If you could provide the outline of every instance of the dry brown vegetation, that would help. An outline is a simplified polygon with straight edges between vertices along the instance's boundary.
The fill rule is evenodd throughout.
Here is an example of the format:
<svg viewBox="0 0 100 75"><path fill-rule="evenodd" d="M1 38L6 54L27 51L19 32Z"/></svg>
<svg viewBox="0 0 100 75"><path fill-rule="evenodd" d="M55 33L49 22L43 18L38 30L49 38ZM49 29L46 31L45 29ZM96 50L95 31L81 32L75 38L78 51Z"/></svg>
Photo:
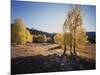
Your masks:
<svg viewBox="0 0 100 75"><path fill-rule="evenodd" d="M11 48L11 56L12 58L24 56L24 57L28 56L32 56L41 55L46 56L55 54L60 55L63 53L63 49L61 48L50 50L49 49L54 47L57 46L58 46L58 44L44 43L28 43L25 45L12 45ZM83 50L77 50L78 57L79 56L83 57L81 58L86 58L95 60L95 51L96 53L95 48L95 44L94 44L88 43L90 44L87 44L86 48ZM68 50L65 52L69 55L70 55L69 50Z"/></svg>
<svg viewBox="0 0 100 75"><path fill-rule="evenodd" d="M84 50L77 50L77 54L78 56L76 57L72 55L70 55L70 50L67 49L66 54L65 56L62 56L63 50L58 44L46 43L29 43L25 45L12 45L11 48L11 58L12 56L11 63L11 73L13 74L17 74L34 73L51 72L67 71L84 70L88 70L97 68L95 66L95 44L91 44L89 43Z"/></svg>

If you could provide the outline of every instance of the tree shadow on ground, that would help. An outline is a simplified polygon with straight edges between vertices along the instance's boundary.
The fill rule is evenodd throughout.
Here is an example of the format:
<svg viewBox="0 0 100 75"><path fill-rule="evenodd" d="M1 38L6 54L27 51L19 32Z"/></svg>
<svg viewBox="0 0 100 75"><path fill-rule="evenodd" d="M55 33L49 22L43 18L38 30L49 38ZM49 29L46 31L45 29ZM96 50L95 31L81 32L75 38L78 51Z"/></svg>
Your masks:
<svg viewBox="0 0 100 75"><path fill-rule="evenodd" d="M20 57L15 58L11 59L11 74L23 74L32 73L36 73L51 72L55 72L66 71L81 70L86 70L95 69L95 61L89 60L88 61L85 59L81 59L83 58L76 56L78 57L76 57L72 55L71 56L67 55L63 56L59 56L55 54L53 55L46 56L40 55L36 56Z"/></svg>

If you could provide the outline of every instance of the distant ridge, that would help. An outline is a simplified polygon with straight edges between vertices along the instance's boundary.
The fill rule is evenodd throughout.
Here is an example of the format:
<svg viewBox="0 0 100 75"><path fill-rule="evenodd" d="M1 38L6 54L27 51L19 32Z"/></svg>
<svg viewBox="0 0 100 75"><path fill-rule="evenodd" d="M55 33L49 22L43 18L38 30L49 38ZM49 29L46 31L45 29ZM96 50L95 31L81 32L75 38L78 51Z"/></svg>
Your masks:
<svg viewBox="0 0 100 75"><path fill-rule="evenodd" d="M88 40L92 43L96 43L96 32L86 32L87 37L88 35Z"/></svg>
<svg viewBox="0 0 100 75"><path fill-rule="evenodd" d="M45 35L48 37L51 37L53 41L53 38L56 33L50 33L40 30L39 30L32 28L31 29L29 28L26 29L29 30L31 34L36 35L42 35L40 34ZM96 41L96 32L86 32L87 37L88 35L88 39L91 43L95 43Z"/></svg>
<svg viewBox="0 0 100 75"><path fill-rule="evenodd" d="M39 30L32 28L31 29L27 28L27 30L29 30L31 34L37 35L40 34L44 34L49 37L52 37L56 34L54 33L50 33L40 30Z"/></svg>

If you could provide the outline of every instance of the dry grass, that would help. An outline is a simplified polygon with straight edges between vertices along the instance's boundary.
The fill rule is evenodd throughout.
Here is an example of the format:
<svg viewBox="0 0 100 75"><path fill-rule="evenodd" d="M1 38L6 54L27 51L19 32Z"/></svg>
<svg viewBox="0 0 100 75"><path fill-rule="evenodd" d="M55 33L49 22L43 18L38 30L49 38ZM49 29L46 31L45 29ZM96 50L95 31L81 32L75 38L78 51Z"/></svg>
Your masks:
<svg viewBox="0 0 100 75"><path fill-rule="evenodd" d="M72 55L71 56L69 50L66 51L67 55L63 56L59 56L62 55L63 51L63 50L58 44L42 43L29 43L31 44L21 45L15 45L17 46L12 45L11 48L11 58L12 56L11 63L11 73L14 74L20 74L31 73L35 73L52 72L66 71L85 70L89 70L94 69L96 68L95 61L95 44L88 44L86 48L83 50L77 50L78 57L77 55L77 57ZM57 48L57 49L55 48L56 46ZM54 48L53 49L53 50L50 49Z"/></svg>
<svg viewBox="0 0 100 75"><path fill-rule="evenodd" d="M31 44L21 45L13 46L12 44L11 49L11 57L13 58L23 56L27 57L25 56L32 56L41 55L46 56L50 55L55 54L61 55L63 53L63 49L59 48L61 49L57 49L49 51L49 49L53 47L58 46L58 44L43 43L35 43ZM77 50L77 54L83 58L86 58L95 60L95 55L96 53L95 48L95 44L88 44L86 48L83 50ZM68 49L66 53L69 55L70 55L69 51Z"/></svg>

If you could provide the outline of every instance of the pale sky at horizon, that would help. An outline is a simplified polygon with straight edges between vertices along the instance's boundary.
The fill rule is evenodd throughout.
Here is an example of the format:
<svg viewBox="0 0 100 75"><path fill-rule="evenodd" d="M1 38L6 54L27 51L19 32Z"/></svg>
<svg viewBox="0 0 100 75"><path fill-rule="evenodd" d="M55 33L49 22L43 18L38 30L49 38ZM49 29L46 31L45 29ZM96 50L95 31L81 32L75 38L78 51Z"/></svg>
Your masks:
<svg viewBox="0 0 100 75"><path fill-rule="evenodd" d="M14 19L19 18L21 18L24 22L26 26L27 27L36 29L44 31L51 33L56 32L62 32L63 27L62 29L62 27L64 22L67 15L67 13L70 9L70 4L66 4L54 3L49 3L37 2L33 2L17 1L12 1L11 12L11 23ZM82 7L82 13L84 14L83 23L84 21L84 26L86 31L96 31L96 7L94 6L84 5L80 6Z"/></svg>

